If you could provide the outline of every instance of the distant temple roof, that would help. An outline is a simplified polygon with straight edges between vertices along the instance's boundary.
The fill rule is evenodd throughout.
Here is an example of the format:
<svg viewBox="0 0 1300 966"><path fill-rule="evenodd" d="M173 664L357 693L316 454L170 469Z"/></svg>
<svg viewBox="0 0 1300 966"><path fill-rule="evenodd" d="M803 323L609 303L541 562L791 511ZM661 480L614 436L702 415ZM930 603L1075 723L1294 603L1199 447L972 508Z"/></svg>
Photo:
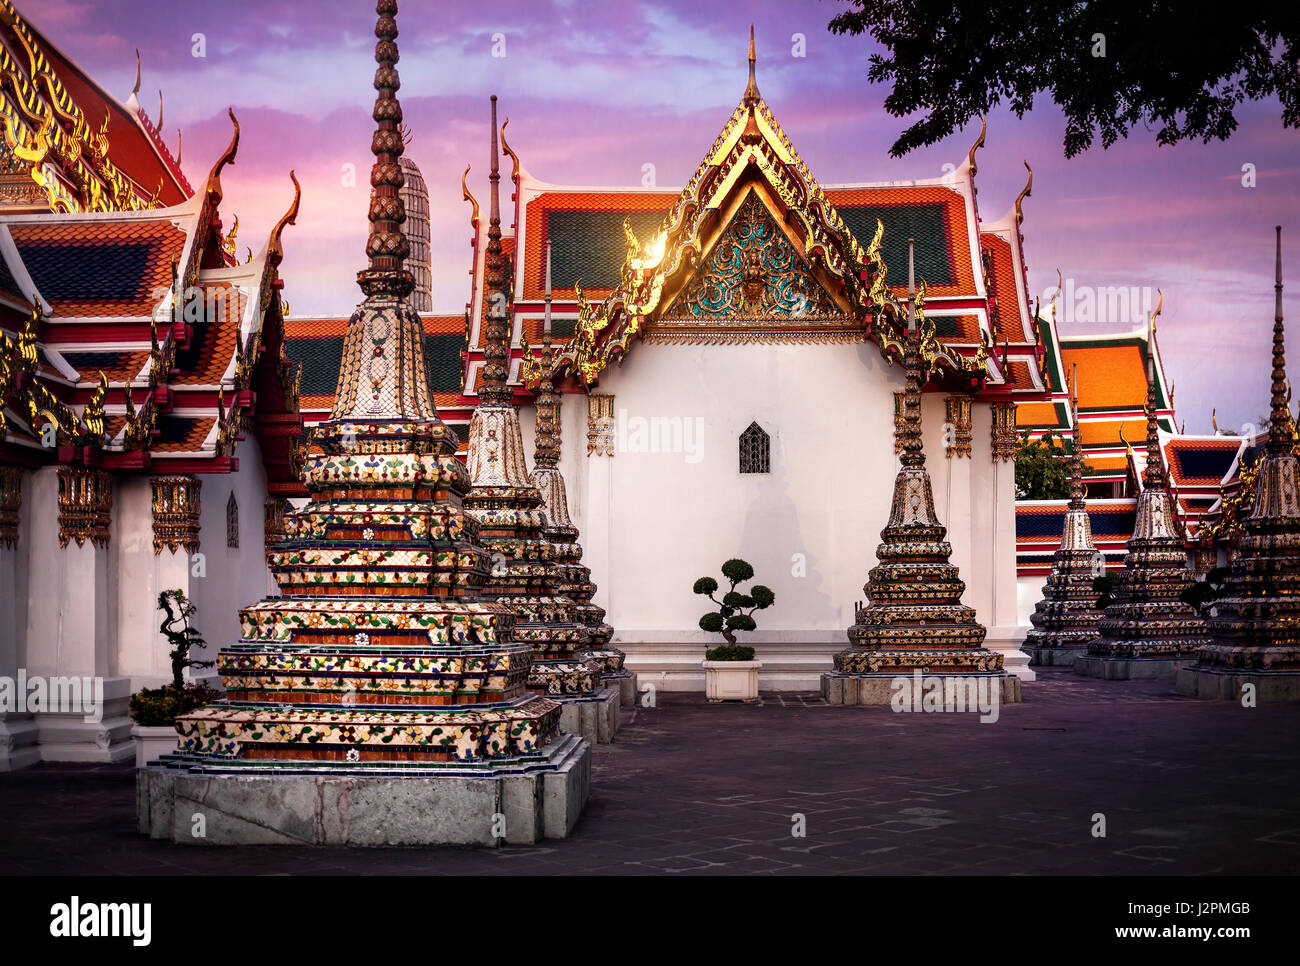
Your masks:
<svg viewBox="0 0 1300 966"><path fill-rule="evenodd" d="M136 89L124 103L105 90L20 15L9 0L0 0L0 199L0 212L38 212L117 211L179 205L193 193L178 163L138 101L138 63Z"/></svg>

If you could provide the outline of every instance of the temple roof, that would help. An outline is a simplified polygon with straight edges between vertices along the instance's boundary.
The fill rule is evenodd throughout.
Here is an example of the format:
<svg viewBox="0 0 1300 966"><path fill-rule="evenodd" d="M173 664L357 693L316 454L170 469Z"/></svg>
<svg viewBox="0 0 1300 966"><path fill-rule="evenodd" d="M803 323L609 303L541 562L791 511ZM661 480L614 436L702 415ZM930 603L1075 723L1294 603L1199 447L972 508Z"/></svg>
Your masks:
<svg viewBox="0 0 1300 966"><path fill-rule="evenodd" d="M674 301L735 213L745 193L757 191L796 252L858 327L841 335L880 340L867 321L881 299L895 302L906 296L908 239L915 239L916 277L925 283L925 318L935 324L933 351L949 357L948 367L968 378L986 346L997 345L988 360L987 388L1018 398L1042 398L1049 388L1042 373L1043 353L1028 293L1020 230L1022 193L1014 211L992 224L981 223L976 205L974 147L963 165L937 179L820 186L759 94L739 103L684 188L557 185L532 176L502 134L502 146L511 159L514 209L512 271L514 322L511 361L519 359L523 340L534 348L540 324L545 252L551 246L555 331L563 365L594 379L609 360L621 357L641 335L640 323L682 310ZM474 259L470 305L471 324L465 381L467 397L475 395L483 354L481 327L485 228L467 186L464 196L472 205ZM589 308L589 351L568 343L586 304ZM874 289L876 267L884 269L884 284ZM647 301L632 292L633 274Z"/></svg>
<svg viewBox="0 0 1300 966"><path fill-rule="evenodd" d="M115 211L181 204L193 192L178 163L139 104L134 91L124 103L105 90L17 12L10 0L0 0L0 126L4 131L0 149L0 178L11 188L6 210L49 211Z"/></svg>
<svg viewBox="0 0 1300 966"><path fill-rule="evenodd" d="M205 189L170 207L104 213L0 215L0 401L4 403L0 440L0 460L34 466L49 462L83 462L111 469L172 473L227 472L237 469L236 445L248 428L256 431L273 493L298 490L294 448L301 433L296 376L282 352L279 267L281 231L296 218L298 195L259 253L240 266L220 233L221 169L233 159L238 143L238 123L230 146L214 166ZM56 426L57 448L40 445L44 425Z"/></svg>

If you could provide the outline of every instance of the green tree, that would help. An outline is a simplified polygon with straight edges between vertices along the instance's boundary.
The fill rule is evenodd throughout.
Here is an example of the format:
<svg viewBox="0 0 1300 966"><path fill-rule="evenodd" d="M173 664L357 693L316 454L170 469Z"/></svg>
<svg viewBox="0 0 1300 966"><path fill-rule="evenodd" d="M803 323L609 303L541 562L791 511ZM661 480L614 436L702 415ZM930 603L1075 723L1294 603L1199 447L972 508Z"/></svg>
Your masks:
<svg viewBox="0 0 1300 966"><path fill-rule="evenodd" d="M1047 90L1065 114L1064 153L1071 158L1088 148L1098 134L1105 149L1138 125L1154 130L1158 144L1173 144L1187 139L1226 140L1237 127L1235 110L1242 102L1278 97L1284 127L1300 127L1300 21L1293 0L1267 0L1209 12L1172 0L1104 0L1026 3L1015 0L846 0L851 8L832 18L828 28L836 34L870 34L886 51L869 56L868 80L894 84L884 106L895 117L919 116L890 147L893 157L939 141L1005 100L1019 118L1031 109L1036 95Z"/></svg>
<svg viewBox="0 0 1300 966"><path fill-rule="evenodd" d="M1031 440L1027 430L1018 443L1015 468L1016 498L1022 500L1037 500L1062 499L1069 496L1071 487L1068 462L1060 435L1052 432L1045 433L1039 440Z"/></svg>
<svg viewBox="0 0 1300 966"><path fill-rule="evenodd" d="M721 568L722 574L730 583L730 588L719 601L713 594L719 589L719 582L711 577L701 577L693 584L693 592L707 597L719 606L717 610L706 613L699 619L699 626L708 633L721 633L727 643L706 652L706 660L752 660L754 652L752 647L738 645L735 632L752 631L757 627L752 615L756 610L765 609L775 603L774 591L763 585L754 585L747 594L737 590L737 585L753 578L754 568L744 560L734 558L726 561Z"/></svg>

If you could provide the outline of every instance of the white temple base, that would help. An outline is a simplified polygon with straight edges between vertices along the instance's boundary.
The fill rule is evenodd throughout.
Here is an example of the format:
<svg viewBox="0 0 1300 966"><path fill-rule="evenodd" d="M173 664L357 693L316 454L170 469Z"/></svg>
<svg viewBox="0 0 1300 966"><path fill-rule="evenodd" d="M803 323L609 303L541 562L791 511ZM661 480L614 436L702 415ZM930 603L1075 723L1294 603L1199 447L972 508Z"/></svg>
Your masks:
<svg viewBox="0 0 1300 966"><path fill-rule="evenodd" d="M182 760L152 764L137 771L138 830L143 834L179 845L310 845L381 847L385 846L533 844L545 838L566 838L576 825L590 791L591 745L567 734L551 744L547 763L497 771L450 770L435 774L433 768L404 774L397 769L371 774L303 768L261 773L251 766L228 770L197 768Z"/></svg>

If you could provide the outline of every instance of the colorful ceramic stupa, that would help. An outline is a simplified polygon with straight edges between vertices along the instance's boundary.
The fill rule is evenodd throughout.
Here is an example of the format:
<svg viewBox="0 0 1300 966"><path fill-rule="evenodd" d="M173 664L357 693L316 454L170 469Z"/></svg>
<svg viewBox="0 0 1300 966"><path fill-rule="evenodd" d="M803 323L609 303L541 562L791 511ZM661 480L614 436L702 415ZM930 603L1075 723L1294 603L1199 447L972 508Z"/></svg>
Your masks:
<svg viewBox="0 0 1300 966"><path fill-rule="evenodd" d="M555 354L552 339L552 299L550 246L548 242L546 256L545 294L541 358L539 363L533 363L525 341L524 380L530 384L537 383L534 469L529 479L541 494L547 519L544 535L550 540L559 577L557 587L559 593L575 601L575 616L588 628L591 644L581 654L601 664L603 685L618 688L623 706L635 705L637 691L636 676L624 667L625 653L609 644L614 630L605 621L605 610L593 602L596 589L590 569L582 564L583 549L578 541L579 533L569 514L565 481L559 466L562 447L562 421L561 398L554 385Z"/></svg>
<svg viewBox="0 0 1300 966"><path fill-rule="evenodd" d="M287 539L267 555L282 594L241 610L242 638L217 656L227 698L178 719L179 752L145 771L141 826L155 836L189 842L189 804L202 809L206 842L294 842L376 844L525 841L568 833L586 800L590 745L560 731L560 705L527 689L533 649L514 638L514 611L482 595L491 560L478 541L478 523L461 506L470 479L455 455L457 439L429 401L421 321L408 302L414 281L406 269L398 90L395 0L378 0L372 183L367 268L357 275L365 298L349 320L335 406L314 436L322 452L308 457L302 474L311 501L286 517Z"/></svg>
<svg viewBox="0 0 1300 966"><path fill-rule="evenodd" d="M924 300L924 285L920 296L908 302L903 359L906 375L902 417L895 424L896 445L901 465L895 481L890 515L877 550L877 562L864 589L868 602L856 608L856 623L847 630L851 646L834 657L834 672L822 676L822 692L832 704L888 704L898 692L898 679L953 678L969 679L987 678L998 691L998 702L1019 701L1019 679L1006 673L1002 655L982 646L987 630L977 621L975 609L960 602L965 588L957 567L949 563L952 548L946 539L946 528L937 518L921 437L921 389L924 376L917 313ZM923 695L914 695L919 707ZM909 276L909 291L915 288Z"/></svg>
<svg viewBox="0 0 1300 966"><path fill-rule="evenodd" d="M470 420L467 462L472 487L464 506L478 522L485 549L492 555L492 566L484 592L514 611L516 639L531 645L535 654L527 686L561 702L563 729L600 742L611 741L618 726L619 692L602 684L603 667L583 654L592 645L589 629L579 616L577 602L561 593L553 544L545 533L548 523L541 492L529 479L517 409L507 375L511 329L500 224L496 96L491 99L490 215L485 254L485 361L477 405Z"/></svg>
<svg viewBox="0 0 1300 966"><path fill-rule="evenodd" d="M1030 656L1031 665L1061 665L1072 667L1074 661L1098 635L1098 625L1102 615L1095 605L1098 595L1093 582L1104 570L1104 558L1094 546L1084 495L1083 470L1083 453L1077 403L1077 365L1074 370L1071 398L1073 429L1071 464L1071 496L1065 516L1061 543L1054 555L1052 570L1045 583L1043 595L1030 618L1032 626L1022 647Z"/></svg>
<svg viewBox="0 0 1300 966"><path fill-rule="evenodd" d="M1110 679L1173 676L1179 667L1193 661L1198 648L1205 643L1205 627L1195 608L1180 598L1196 577L1189 564L1185 541L1178 531L1163 463L1156 412L1155 321L1159 307L1149 322L1146 418L1147 423L1146 464L1142 472L1143 488L1138 498L1133 536L1128 540L1123 569L1118 573L1110 602L1098 624L1099 635L1075 661L1074 672L1094 677Z"/></svg>
<svg viewBox="0 0 1300 966"><path fill-rule="evenodd" d="M1210 605L1207 621L1209 642L1197 652L1197 663L1178 671L1177 690L1183 694L1232 700L1245 699L1249 685L1256 701L1300 701L1300 460L1296 455L1295 429L1288 405L1282 301L1281 230L1278 225L1269 440L1256 476L1254 503L1225 582L1225 592Z"/></svg>

